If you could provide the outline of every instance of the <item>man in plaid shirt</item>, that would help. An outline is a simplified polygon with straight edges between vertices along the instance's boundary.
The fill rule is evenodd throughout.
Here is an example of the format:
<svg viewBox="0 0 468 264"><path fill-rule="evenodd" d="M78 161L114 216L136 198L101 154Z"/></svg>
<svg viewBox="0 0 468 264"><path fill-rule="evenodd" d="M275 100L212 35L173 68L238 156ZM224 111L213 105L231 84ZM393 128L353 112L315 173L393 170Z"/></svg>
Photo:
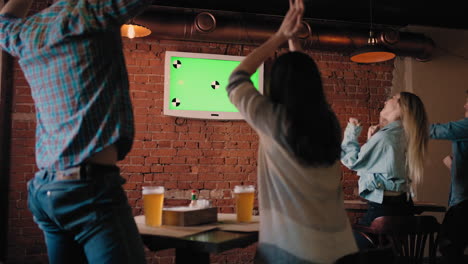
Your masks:
<svg viewBox="0 0 468 264"><path fill-rule="evenodd" d="M115 162L123 159L131 148L134 135L133 116L129 92L128 76L123 55L120 26L151 4L151 0L60 0L35 15L25 18L33 0L11 0L0 10L0 47L17 58L32 91L37 116L36 139L36 159L39 170L28 184L28 204L35 221L44 232L50 263L145 263L144 249L122 186L124 181Z"/></svg>

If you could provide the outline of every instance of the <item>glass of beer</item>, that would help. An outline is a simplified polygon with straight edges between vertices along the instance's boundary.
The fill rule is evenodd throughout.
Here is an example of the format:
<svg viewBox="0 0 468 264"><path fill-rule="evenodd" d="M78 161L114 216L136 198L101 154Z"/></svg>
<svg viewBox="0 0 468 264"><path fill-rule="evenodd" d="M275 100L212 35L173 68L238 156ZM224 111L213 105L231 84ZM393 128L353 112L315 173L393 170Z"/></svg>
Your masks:
<svg viewBox="0 0 468 264"><path fill-rule="evenodd" d="M161 226L162 222L162 213L164 197L164 186L143 186L143 197L144 205L145 221L146 225L156 227Z"/></svg>
<svg viewBox="0 0 468 264"><path fill-rule="evenodd" d="M254 197L255 187L252 185L247 185L245 186L241 185L237 185L234 189L234 194L236 202L236 206L237 222L250 222L252 219L252 213L254 202Z"/></svg>

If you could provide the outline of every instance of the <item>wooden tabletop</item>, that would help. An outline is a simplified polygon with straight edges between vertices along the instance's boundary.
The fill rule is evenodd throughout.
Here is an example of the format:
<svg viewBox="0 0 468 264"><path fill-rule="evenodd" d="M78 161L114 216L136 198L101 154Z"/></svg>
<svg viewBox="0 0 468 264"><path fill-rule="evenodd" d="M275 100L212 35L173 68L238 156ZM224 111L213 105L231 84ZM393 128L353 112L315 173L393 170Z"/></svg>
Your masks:
<svg viewBox="0 0 468 264"><path fill-rule="evenodd" d="M420 214L423 212L445 212L446 210L446 206L440 205L434 203L422 201L416 201L414 202L415 212L416 214ZM345 208L347 211L356 212L363 212L367 211L368 206L367 201L361 200L345 200L344 202Z"/></svg>
<svg viewBox="0 0 468 264"><path fill-rule="evenodd" d="M167 237L141 234L143 242L150 250L155 251L172 248L176 248L175 257L175 264L191 264L195 263L200 264L210 264L210 253L217 254L232 249L246 247L258 241L258 232L244 232L244 233L215 230L180 238L181 237Z"/></svg>
<svg viewBox="0 0 468 264"><path fill-rule="evenodd" d="M155 251L172 248L176 248L176 264L185 263L209 263L210 253L217 254L232 249L246 247L258 241L258 228L246 228L251 226L255 226L255 221L258 225L258 217L253 217L253 223L247 224L240 224L242 228L236 227L231 222L232 215L222 214L218 214L219 223L215 223L218 228L186 236L174 236L174 234L159 232L149 232L139 226L139 229L143 242L150 250ZM228 228L225 230L249 230L244 232L234 231L223 231L222 228ZM136 221L138 226L143 224ZM141 220L140 218L136 217L136 220ZM172 231L168 229L167 231Z"/></svg>
<svg viewBox="0 0 468 264"><path fill-rule="evenodd" d="M243 233L214 230L202 233L180 238L172 237L167 237L152 235L148 235L142 234L143 241L146 246L153 251L171 248L188 248L195 251L210 253L219 253L234 248L245 247L258 241L258 232L249 232Z"/></svg>

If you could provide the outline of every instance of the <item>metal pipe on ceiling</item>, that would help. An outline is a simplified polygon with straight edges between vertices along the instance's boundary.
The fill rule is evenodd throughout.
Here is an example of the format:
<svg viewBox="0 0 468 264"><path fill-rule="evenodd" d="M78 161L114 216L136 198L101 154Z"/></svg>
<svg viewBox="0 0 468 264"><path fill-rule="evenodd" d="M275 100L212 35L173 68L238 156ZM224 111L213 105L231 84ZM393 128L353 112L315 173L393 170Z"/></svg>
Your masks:
<svg viewBox="0 0 468 264"><path fill-rule="evenodd" d="M282 21L282 17L277 16L209 10L204 10L158 6L152 6L134 19L135 23L148 27L152 31L151 38L165 39L223 43L253 45L258 45L262 43L275 33ZM316 21L305 19L299 36L303 41L305 49L311 49L350 53L366 45L369 35L369 25L347 23L336 21ZM373 28L378 38L378 44L382 45L399 56L409 56L421 61L430 60L434 47L434 41L423 34L408 32L401 32L387 28Z"/></svg>

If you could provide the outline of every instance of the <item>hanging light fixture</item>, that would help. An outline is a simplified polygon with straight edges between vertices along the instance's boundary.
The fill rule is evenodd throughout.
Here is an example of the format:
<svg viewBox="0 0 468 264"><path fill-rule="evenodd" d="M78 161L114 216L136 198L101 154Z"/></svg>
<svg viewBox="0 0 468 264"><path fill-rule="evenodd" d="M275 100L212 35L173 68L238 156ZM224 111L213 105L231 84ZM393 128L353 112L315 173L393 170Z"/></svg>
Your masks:
<svg viewBox="0 0 468 264"><path fill-rule="evenodd" d="M145 37L151 34L151 30L141 25L135 24L132 19L129 23L122 25L121 30L121 36L126 37L132 39L136 37Z"/></svg>
<svg viewBox="0 0 468 264"><path fill-rule="evenodd" d="M390 51L385 47L379 44L377 38L374 36L372 18L372 0L368 0L370 1L370 26L369 37L367 43L367 45L359 49L352 53L350 58L352 62L363 63L373 63L386 61L395 58L396 54Z"/></svg>

